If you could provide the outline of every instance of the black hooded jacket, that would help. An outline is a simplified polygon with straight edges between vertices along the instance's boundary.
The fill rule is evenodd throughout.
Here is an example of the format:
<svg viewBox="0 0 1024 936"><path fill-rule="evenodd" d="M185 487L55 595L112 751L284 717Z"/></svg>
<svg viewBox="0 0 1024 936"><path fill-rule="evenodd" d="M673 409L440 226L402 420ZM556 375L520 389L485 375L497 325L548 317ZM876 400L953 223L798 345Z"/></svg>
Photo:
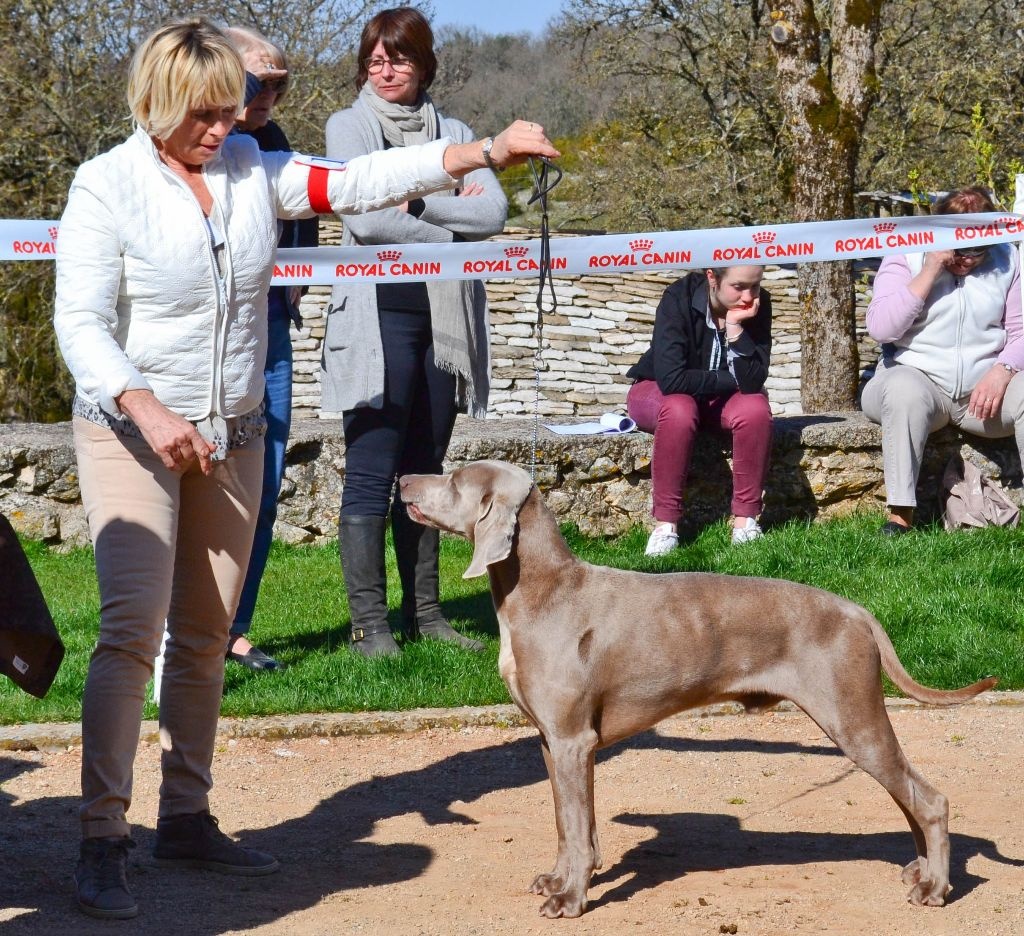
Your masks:
<svg viewBox="0 0 1024 936"><path fill-rule="evenodd" d="M735 392L752 393L761 391L767 378L771 347L771 297L765 289L761 288L758 314L745 323L741 337L727 347L734 355L730 371L726 366L726 347L719 347L719 366L713 368L717 332L707 324L708 302L708 281L703 271L693 271L667 287L657 308L651 346L626 375L636 380L655 380L663 394L685 394L697 397L721 396Z"/></svg>

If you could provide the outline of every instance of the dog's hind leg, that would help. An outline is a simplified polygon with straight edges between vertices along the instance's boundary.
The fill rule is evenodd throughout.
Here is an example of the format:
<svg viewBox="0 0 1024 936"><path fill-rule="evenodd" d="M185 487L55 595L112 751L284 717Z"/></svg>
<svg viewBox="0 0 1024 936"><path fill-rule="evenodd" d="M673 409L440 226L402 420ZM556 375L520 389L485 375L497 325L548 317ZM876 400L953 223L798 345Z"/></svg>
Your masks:
<svg viewBox="0 0 1024 936"><path fill-rule="evenodd" d="M584 912L587 902L587 890L593 870L600 865L594 809L594 762L598 738L595 732L590 730L568 738L544 738L543 751L553 791L558 841L558 853L554 869L550 873L538 875L531 887L531 892L549 897L539 911L546 917L576 917Z"/></svg>
<svg viewBox="0 0 1024 936"><path fill-rule="evenodd" d="M910 902L918 905L941 906L950 890L949 871L948 801L944 795L931 786L909 762L900 746L888 717L883 700L875 683L872 693L857 693L833 700L831 711L814 710L795 699L852 761L881 784L900 808L908 820L919 856L902 870L904 883L913 885L908 896Z"/></svg>

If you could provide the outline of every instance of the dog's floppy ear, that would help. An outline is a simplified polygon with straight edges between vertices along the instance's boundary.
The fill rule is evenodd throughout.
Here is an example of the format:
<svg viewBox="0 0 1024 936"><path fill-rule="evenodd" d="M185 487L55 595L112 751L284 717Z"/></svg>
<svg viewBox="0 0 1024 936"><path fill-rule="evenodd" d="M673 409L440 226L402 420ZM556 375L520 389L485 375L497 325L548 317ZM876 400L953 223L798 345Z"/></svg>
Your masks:
<svg viewBox="0 0 1024 936"><path fill-rule="evenodd" d="M474 552L471 563L464 573L462 578L467 579L486 574L489 565L503 560L510 555L519 511L532 489L532 482L526 472L518 473L515 477L500 477L502 491L489 491L481 501L480 512L473 531Z"/></svg>

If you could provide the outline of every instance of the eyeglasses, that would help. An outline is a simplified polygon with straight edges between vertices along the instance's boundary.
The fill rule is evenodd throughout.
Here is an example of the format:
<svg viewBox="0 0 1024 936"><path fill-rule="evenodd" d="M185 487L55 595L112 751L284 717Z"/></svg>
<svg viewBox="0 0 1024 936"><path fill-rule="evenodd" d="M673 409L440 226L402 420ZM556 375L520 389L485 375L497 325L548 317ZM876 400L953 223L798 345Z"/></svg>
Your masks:
<svg viewBox="0 0 1024 936"><path fill-rule="evenodd" d="M977 259L983 257L988 253L989 246L980 246L978 247L961 248L954 250L954 257L964 259Z"/></svg>
<svg viewBox="0 0 1024 936"><path fill-rule="evenodd" d="M410 59L400 56L392 59L382 58L371 58L364 60L363 64L368 74L375 75L380 73L386 64L390 64L391 68L397 73L401 73L406 74L412 72L415 67L415 63Z"/></svg>

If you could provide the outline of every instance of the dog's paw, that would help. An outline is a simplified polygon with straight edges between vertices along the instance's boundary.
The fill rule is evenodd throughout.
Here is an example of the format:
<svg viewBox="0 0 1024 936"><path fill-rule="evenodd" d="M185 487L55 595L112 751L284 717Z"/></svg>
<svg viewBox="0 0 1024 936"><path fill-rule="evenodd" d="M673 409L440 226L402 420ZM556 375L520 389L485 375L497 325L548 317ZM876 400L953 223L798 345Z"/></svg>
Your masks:
<svg viewBox="0 0 1024 936"><path fill-rule="evenodd" d="M911 890L908 896L908 901L917 906L925 906L938 907L945 905L945 899L952 889L948 883L942 883L929 879L925 879L918 882Z"/></svg>
<svg viewBox="0 0 1024 936"><path fill-rule="evenodd" d="M563 890L564 886L564 877L554 872L550 873L540 874L534 879L530 887L530 893L547 897L554 895Z"/></svg>
<svg viewBox="0 0 1024 936"><path fill-rule="evenodd" d="M919 883L922 875L924 859L919 857L902 868L901 879L904 885L912 886Z"/></svg>
<svg viewBox="0 0 1024 936"><path fill-rule="evenodd" d="M586 908L587 902L585 897L580 898L565 892L551 895L540 908L541 915L552 919L560 917L573 918L581 916Z"/></svg>

